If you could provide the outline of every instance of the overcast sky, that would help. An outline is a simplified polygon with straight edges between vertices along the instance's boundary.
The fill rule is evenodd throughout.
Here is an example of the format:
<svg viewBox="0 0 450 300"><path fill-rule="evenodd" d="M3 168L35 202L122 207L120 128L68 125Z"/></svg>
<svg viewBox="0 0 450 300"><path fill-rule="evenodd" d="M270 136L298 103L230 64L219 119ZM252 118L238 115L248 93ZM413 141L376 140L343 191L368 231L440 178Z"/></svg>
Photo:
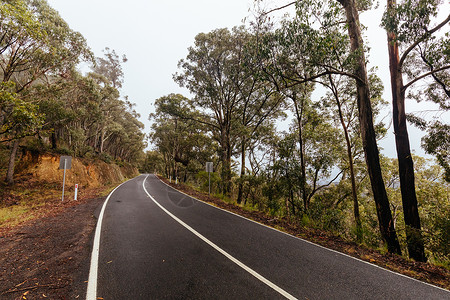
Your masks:
<svg viewBox="0 0 450 300"><path fill-rule="evenodd" d="M152 104L155 99L171 93L181 93L188 96L188 92L172 81L172 74L176 72L178 61L187 55L187 48L193 45L194 37L201 32L208 32L216 28L231 27L242 24L243 19L251 15L249 11L253 4L253 0L157 0L131 0L127 1L109 0L79 0L75 1L59 0L48 0L49 4L56 9L73 30L78 31L87 39L88 44L96 56L102 56L102 49L108 47L120 55L125 54L129 60L124 65L124 84L121 92L123 96L128 95L130 101L136 103L136 109L141 115L141 120L145 125L145 133L150 131L149 113L153 111ZM379 26L382 10L366 13L361 16L361 22L369 28L367 34L371 51L369 59L372 65L378 65L379 69L378 73L385 85L385 99L390 101L389 80L386 34ZM378 144L384 148L383 154L395 157L395 146L392 127L387 137ZM420 131L410 127L411 147L418 155L425 155L420 146ZM273 7L291 2L290 1L272 1ZM409 111L421 109L415 105L408 105ZM388 123L390 119L389 108L384 114Z"/></svg>

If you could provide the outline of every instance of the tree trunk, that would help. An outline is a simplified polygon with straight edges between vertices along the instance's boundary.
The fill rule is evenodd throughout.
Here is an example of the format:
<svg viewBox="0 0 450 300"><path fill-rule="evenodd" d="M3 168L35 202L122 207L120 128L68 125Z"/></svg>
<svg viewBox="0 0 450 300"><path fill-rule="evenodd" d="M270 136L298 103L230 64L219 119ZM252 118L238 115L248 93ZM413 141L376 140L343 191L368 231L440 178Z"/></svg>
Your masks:
<svg viewBox="0 0 450 300"><path fill-rule="evenodd" d="M298 101L295 93L292 97L294 104L298 125L298 131L299 129L298 137L300 152L300 157L301 169L302 177L300 181L300 186L304 208L305 211L307 211L309 206L307 191L306 184L306 168L304 154L303 131L303 112L304 108L303 97L301 100L300 109L298 106Z"/></svg>
<svg viewBox="0 0 450 300"><path fill-rule="evenodd" d="M19 143L19 140L17 139L11 142L12 146L12 147L10 155L7 173L6 180L5 180L8 184L12 185L14 182L14 172L16 155Z"/></svg>
<svg viewBox="0 0 450 300"><path fill-rule="evenodd" d="M105 152L104 151L105 144L106 138L105 139L106 131L104 127L102 127L100 134L99 152L101 153Z"/></svg>
<svg viewBox="0 0 450 300"><path fill-rule="evenodd" d="M365 59L357 9L356 4L354 0L337 0L342 4L345 10L351 47L351 51L358 54L356 57L356 66L354 72L358 79L356 81L360 128L367 167L377 211L380 232L387 245L389 252L394 253L401 254L401 251L394 225L387 195L382 175L375 132L373 124L373 119Z"/></svg>
<svg viewBox="0 0 450 300"><path fill-rule="evenodd" d="M229 137L224 129L221 134L221 148L222 174L222 191L223 195L228 196L230 195L231 189L231 150L229 144Z"/></svg>
<svg viewBox="0 0 450 300"><path fill-rule="evenodd" d="M227 137L227 150L226 155L227 153L226 160L227 164L226 175L226 191L225 195L227 196L231 196L231 181L232 175L231 164L232 150L230 140L230 136L228 132Z"/></svg>
<svg viewBox="0 0 450 300"><path fill-rule="evenodd" d="M51 135L51 141L52 149L56 149L57 147L57 143L56 130L55 128Z"/></svg>
<svg viewBox="0 0 450 300"><path fill-rule="evenodd" d="M330 74L329 78L333 91L338 108L338 111L341 124L343 128L345 140L346 140L347 152L349 163L350 176L352 189L353 207L354 217L356 228L356 233L358 242L362 242L363 237L362 234L362 225L360 217L358 198L354 169L353 156L352 152L352 148L347 126L343 116L341 104L336 86L335 85L333 79Z"/></svg>
<svg viewBox="0 0 450 300"><path fill-rule="evenodd" d="M245 139L243 139L241 147L241 166L240 179L239 183L238 192L237 202L239 205L242 201L243 191L243 181L245 174L245 165L246 161L245 154L246 156L245 145Z"/></svg>
<svg viewBox="0 0 450 300"><path fill-rule="evenodd" d="M403 89L403 82L401 68L399 64L399 53L398 44L396 41L395 34L388 32L388 44L392 95L393 113L393 121L398 161L401 193L406 232L407 245L409 257L417 261L425 262L427 259L425 255L423 238L422 236L420 220L415 189L415 184L413 160L411 154L406 120L405 107L405 93ZM388 0L388 6L394 5L392 1Z"/></svg>
<svg viewBox="0 0 450 300"><path fill-rule="evenodd" d="M349 162L349 166L351 183L352 190L353 206L354 217L356 228L357 239L360 243L362 240L362 225L360 217L358 198L354 169L353 157L351 144L349 136L347 127L344 121L339 101L338 102L339 110L339 114L342 126L343 126L346 143L347 149L347 154Z"/></svg>

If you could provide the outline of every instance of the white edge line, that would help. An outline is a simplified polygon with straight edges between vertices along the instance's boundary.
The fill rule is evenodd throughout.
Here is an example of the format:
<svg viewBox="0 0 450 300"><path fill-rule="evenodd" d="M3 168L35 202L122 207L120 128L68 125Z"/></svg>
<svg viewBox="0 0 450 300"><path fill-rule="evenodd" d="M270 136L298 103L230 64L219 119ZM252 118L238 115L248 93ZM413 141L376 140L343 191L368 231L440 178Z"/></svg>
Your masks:
<svg viewBox="0 0 450 300"><path fill-rule="evenodd" d="M199 238L213 248L230 260L243 269L271 288L280 294L288 299L298 299L293 296L264 277L232 256L224 250L202 235L194 229L185 223L166 209L151 196L145 187L145 181L149 175L147 175L143 182L143 188L145 192L151 200L167 214L184 227L190 231Z"/></svg>
<svg viewBox="0 0 450 300"><path fill-rule="evenodd" d="M92 253L91 255L91 259L87 291L86 296L86 300L97 300L97 287L98 269L98 265L100 242L101 229L103 218L104 212L107 204L112 194L121 186L132 179L131 179L122 183L115 188L111 191L103 204L101 211L98 218L95 233Z"/></svg>
<svg viewBox="0 0 450 300"><path fill-rule="evenodd" d="M162 180L156 175L155 175L162 183L171 188L189 197L212 207L223 211L241 218L254 223L260 225L288 236L305 242L321 248L347 257L369 265L383 270L418 282L450 293L450 291L441 287L428 283L406 275L390 270L363 260L338 251L333 249L331 249L307 240L290 234L264 224L245 217L235 213L216 206L187 194L173 187L166 183Z"/></svg>

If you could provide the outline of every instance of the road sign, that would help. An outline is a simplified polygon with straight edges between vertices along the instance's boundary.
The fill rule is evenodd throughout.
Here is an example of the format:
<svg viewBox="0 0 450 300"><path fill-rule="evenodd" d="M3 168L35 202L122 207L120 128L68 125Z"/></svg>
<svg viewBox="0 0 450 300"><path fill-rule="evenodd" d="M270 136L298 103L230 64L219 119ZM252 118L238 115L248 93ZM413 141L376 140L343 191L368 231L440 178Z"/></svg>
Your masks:
<svg viewBox="0 0 450 300"><path fill-rule="evenodd" d="M213 173L213 162L206 162L206 172L208 172L208 176L209 190L209 195L211 192L211 186L210 175L212 171Z"/></svg>
<svg viewBox="0 0 450 300"><path fill-rule="evenodd" d="M64 171L63 178L62 197L62 202L64 199L64 193L65 183L66 171L67 169L71 169L71 165L72 157L70 156L61 156L60 160L60 164L59 169L63 169Z"/></svg>
<svg viewBox="0 0 450 300"><path fill-rule="evenodd" d="M60 162L59 169L71 169L72 156L61 156L60 158Z"/></svg>

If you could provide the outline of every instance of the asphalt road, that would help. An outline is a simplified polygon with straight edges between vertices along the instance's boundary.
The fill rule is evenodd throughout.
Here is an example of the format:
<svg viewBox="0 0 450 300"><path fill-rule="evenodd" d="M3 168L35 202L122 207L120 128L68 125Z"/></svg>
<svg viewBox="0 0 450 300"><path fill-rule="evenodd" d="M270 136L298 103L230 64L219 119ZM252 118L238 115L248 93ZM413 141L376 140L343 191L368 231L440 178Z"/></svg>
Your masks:
<svg viewBox="0 0 450 300"><path fill-rule="evenodd" d="M277 231L193 199L172 189L160 181L153 175L142 175L123 184L111 194L106 204L98 232L100 231L98 265L91 265L90 273L96 276L96 288L92 275L89 280L91 295L87 299L98 297L105 299L285 299L450 299L450 292L380 268ZM93 258L96 252L94 243Z"/></svg>

